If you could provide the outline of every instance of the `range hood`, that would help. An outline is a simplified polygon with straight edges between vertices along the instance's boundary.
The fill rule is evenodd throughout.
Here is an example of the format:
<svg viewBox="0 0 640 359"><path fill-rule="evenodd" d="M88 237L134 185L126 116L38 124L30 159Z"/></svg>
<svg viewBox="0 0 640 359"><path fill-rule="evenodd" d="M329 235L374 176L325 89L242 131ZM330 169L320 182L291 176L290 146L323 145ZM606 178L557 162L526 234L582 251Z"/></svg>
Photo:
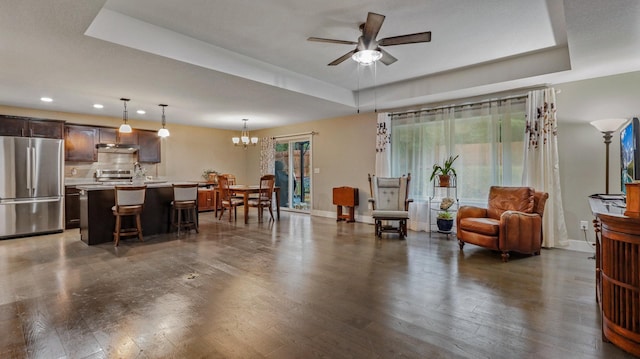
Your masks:
<svg viewBox="0 0 640 359"><path fill-rule="evenodd" d="M96 148L98 152L107 153L126 153L130 154L138 151L139 147L138 145L130 144L96 144Z"/></svg>

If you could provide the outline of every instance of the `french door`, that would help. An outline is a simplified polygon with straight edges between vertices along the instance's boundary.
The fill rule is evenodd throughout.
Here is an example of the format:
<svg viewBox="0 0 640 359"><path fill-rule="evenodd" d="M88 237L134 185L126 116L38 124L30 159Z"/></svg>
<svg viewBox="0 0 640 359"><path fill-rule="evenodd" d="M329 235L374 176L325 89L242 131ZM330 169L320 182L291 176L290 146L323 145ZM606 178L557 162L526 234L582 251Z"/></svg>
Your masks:
<svg viewBox="0 0 640 359"><path fill-rule="evenodd" d="M312 143L311 136L304 136L295 138L284 138L276 139L275 162L275 166L276 186L280 187L280 208L309 213L312 207L311 203L312 185Z"/></svg>

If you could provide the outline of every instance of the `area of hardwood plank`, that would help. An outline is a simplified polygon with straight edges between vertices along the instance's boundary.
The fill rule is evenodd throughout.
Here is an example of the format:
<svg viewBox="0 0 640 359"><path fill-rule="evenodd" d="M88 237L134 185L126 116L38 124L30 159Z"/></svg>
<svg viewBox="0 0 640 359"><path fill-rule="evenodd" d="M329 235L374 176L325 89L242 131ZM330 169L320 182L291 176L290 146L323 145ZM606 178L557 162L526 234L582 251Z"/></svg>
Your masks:
<svg viewBox="0 0 640 359"><path fill-rule="evenodd" d="M215 220L212 213L200 213L200 232L176 238L175 234L151 236L142 241L124 239L117 249L111 243L89 246L80 241L78 229L52 235L0 241L0 351L1 358L168 358L608 358L629 358L633 357L610 344L602 342L599 311L595 300L594 265L588 254L558 249L543 251L541 256L514 256L505 264L498 253L469 245L461 253L454 239L412 231L404 242L391 235L376 240L372 224L337 222L333 219L284 212L280 221L259 223L252 217L248 224Z"/></svg>

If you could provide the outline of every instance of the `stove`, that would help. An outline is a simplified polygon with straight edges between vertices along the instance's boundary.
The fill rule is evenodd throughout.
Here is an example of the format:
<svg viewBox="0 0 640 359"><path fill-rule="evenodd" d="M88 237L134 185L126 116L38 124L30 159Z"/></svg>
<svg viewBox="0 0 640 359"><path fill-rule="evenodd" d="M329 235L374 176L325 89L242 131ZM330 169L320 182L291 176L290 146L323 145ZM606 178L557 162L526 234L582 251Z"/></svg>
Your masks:
<svg viewBox="0 0 640 359"><path fill-rule="evenodd" d="M107 169L103 170L96 170L96 181L100 183L113 185L120 184L131 184L133 176L133 171L125 169Z"/></svg>

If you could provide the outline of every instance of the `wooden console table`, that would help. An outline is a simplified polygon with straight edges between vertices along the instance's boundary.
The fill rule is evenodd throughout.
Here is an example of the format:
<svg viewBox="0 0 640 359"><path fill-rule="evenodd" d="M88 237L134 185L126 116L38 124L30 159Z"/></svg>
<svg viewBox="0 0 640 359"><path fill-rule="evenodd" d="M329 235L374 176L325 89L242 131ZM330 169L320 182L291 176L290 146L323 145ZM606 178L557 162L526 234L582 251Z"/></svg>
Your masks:
<svg viewBox="0 0 640 359"><path fill-rule="evenodd" d="M629 217L624 215L625 211L624 202L611 196L593 195L589 199L592 212L596 218L594 224L596 235L596 299L600 306L602 317L602 329L603 341L610 342L626 351L640 357L640 217Z"/></svg>

